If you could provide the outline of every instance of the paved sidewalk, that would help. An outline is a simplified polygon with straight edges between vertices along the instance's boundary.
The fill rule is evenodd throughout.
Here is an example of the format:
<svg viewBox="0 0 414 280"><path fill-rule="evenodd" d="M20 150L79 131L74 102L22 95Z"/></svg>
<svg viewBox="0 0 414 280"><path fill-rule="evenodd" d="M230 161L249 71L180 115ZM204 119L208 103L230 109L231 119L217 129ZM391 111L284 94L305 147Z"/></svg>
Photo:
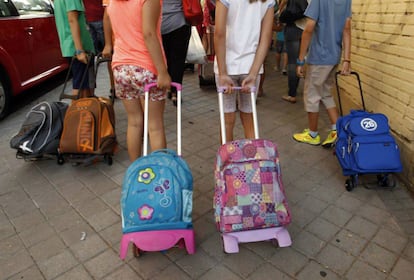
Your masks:
<svg viewBox="0 0 414 280"><path fill-rule="evenodd" d="M116 101L115 105L120 151L115 155L112 167L102 163L84 168L66 164L60 166L54 161L27 162L15 159L15 153L9 146L10 139L18 130L26 112L32 105L41 100L53 101L58 99L61 86L14 113L0 123L0 229L0 279L71 279L179 279L296 279L414 279L414 200L400 183L395 189L367 189L362 184L349 193L344 188L345 178L332 151L294 142L292 134L306 127L306 115L303 110L303 102L292 104L282 101L281 96L287 92L287 77L273 71L273 64L270 58L267 68L264 96L258 102L260 136L276 142L279 146L284 183L292 214L292 223L288 228L293 240L292 247L278 248L270 242L243 243L238 254L224 254L221 239L213 223L212 201L214 185L213 171L216 151L219 146L219 124L217 99L214 88L200 89L198 85L198 73L186 72L183 87L183 155L191 167L194 177L194 201L193 218L196 235L197 251L195 255L187 255L184 249L172 249L165 253L151 252L137 259L130 252L124 262L118 257L121 228L119 200L123 175L129 163L125 146L126 118L121 102ZM165 109L169 148L175 148L176 139L175 124L175 109L169 101ZM101 67L98 84L98 92L108 92L105 67ZM328 133L328 120L323 112L320 123L322 138ZM374 186L375 177L363 176L360 181L366 186ZM236 134L241 138L242 132L239 125ZM87 238L81 240L83 233Z"/></svg>

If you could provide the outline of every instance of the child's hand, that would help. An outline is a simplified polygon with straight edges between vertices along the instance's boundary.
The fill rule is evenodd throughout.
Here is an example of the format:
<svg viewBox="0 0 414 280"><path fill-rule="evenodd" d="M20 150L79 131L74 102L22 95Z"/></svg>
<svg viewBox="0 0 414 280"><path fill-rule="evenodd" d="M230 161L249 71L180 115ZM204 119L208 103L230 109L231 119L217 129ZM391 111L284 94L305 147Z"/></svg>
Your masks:
<svg viewBox="0 0 414 280"><path fill-rule="evenodd" d="M350 75L351 72L350 61L343 61L342 69L341 71L341 75Z"/></svg>
<svg viewBox="0 0 414 280"><path fill-rule="evenodd" d="M105 58L111 58L112 56L112 46L110 45L105 44L104 49L102 51L102 57Z"/></svg>
<svg viewBox="0 0 414 280"><path fill-rule="evenodd" d="M250 93L252 88L253 88L257 85L256 84L257 77L251 74L249 74L242 82L241 87L242 85L242 91L248 93Z"/></svg>
<svg viewBox="0 0 414 280"><path fill-rule="evenodd" d="M170 90L171 86L171 78L167 72L163 73L159 73L159 74L157 77L157 88L161 89L162 90Z"/></svg>
<svg viewBox="0 0 414 280"><path fill-rule="evenodd" d="M228 75L219 75L219 86L221 87L225 87L224 93L226 93L230 94L232 91L232 87L234 86L233 81Z"/></svg>
<svg viewBox="0 0 414 280"><path fill-rule="evenodd" d="M88 64L89 55L85 52L82 52L76 55L77 60L85 64Z"/></svg>
<svg viewBox="0 0 414 280"><path fill-rule="evenodd" d="M302 65L297 65L296 69L296 73L299 78L303 78L305 77L305 73L304 68Z"/></svg>

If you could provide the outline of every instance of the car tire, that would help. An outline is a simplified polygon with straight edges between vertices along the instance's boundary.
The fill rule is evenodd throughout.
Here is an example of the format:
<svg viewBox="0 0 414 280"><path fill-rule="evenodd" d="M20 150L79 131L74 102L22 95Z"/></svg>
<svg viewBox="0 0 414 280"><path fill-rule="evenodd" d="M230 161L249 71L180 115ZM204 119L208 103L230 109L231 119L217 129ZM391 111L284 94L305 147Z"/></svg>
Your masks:
<svg viewBox="0 0 414 280"><path fill-rule="evenodd" d="M0 70L0 120L4 118L8 115L10 109L11 101L11 89L9 81L5 72L1 68Z"/></svg>

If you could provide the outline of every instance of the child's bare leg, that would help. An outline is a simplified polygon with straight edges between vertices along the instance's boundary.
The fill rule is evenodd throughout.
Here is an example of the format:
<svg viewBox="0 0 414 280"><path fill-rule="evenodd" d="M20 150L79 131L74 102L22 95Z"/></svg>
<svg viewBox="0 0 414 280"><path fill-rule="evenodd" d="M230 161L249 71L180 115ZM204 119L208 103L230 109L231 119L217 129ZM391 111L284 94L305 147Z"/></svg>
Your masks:
<svg viewBox="0 0 414 280"><path fill-rule="evenodd" d="M253 139L255 138L254 129L253 119L253 115L252 113L248 113L240 112L240 117L244 130L245 138L249 139Z"/></svg>
<svg viewBox="0 0 414 280"><path fill-rule="evenodd" d="M164 122L164 118L165 100L160 101L149 101L149 115L148 126L149 138L152 152L159 149L165 149L167 146L165 133Z"/></svg>
<svg viewBox="0 0 414 280"><path fill-rule="evenodd" d="M310 132L311 131L317 132L318 130L318 123L319 113L317 112L308 112L308 120Z"/></svg>
<svg viewBox="0 0 414 280"><path fill-rule="evenodd" d="M281 63L281 54L277 52L276 51L275 58L276 62L275 69L277 71L279 71Z"/></svg>
<svg viewBox="0 0 414 280"><path fill-rule="evenodd" d="M131 162L132 162L142 155L142 147L143 125L144 124L143 117L143 109L142 111L140 100L138 99L127 100L123 100L123 104L127 113L128 120L127 129L127 146L129 158Z"/></svg>
<svg viewBox="0 0 414 280"><path fill-rule="evenodd" d="M225 113L225 118L226 136L226 141L233 141L233 132L235 124L236 113L234 112L232 113Z"/></svg>
<svg viewBox="0 0 414 280"><path fill-rule="evenodd" d="M110 82L110 90L112 94L112 91L116 92L115 91L115 85L114 80L113 73L111 65L111 62L108 62L107 64L107 68L109 76Z"/></svg>
<svg viewBox="0 0 414 280"><path fill-rule="evenodd" d="M332 125L336 124L337 121L339 117L339 113L337 107L335 107L327 109L328 115Z"/></svg>

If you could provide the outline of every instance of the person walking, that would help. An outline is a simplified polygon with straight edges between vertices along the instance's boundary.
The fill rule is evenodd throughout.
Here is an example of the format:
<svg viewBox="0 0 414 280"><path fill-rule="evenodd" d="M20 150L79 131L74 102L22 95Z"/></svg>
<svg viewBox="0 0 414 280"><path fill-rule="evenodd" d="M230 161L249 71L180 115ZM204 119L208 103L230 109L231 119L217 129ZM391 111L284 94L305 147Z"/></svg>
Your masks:
<svg viewBox="0 0 414 280"><path fill-rule="evenodd" d="M279 71L281 70L283 75L287 75L287 68L288 60L286 47L284 35L284 30L285 24L281 23L279 19L279 14L277 11L275 15L273 30L276 32L276 36L275 49L276 51L275 56L275 60L276 64L274 68L275 71ZM280 3L284 0L279 0L278 4L280 7Z"/></svg>
<svg viewBox="0 0 414 280"><path fill-rule="evenodd" d="M106 7L114 37L114 50L112 62L117 97L122 101L127 114L128 121L127 134L127 148L130 161L132 162L142 155L142 144L144 120L144 86L150 83L156 83L157 87L152 87L150 91L149 113L149 138L152 151L167 147L164 125L164 114L166 94L171 85L171 78L168 73L166 61L163 51L160 29L161 25L161 0L139 0L131 1L111 0L107 8Z"/></svg>
<svg viewBox="0 0 414 280"><path fill-rule="evenodd" d="M330 131L326 139L322 144L323 147L332 147L337 139L336 124L339 114L334 100L331 93L332 87L335 81L334 77L337 67L341 60L341 54L343 54L341 75L350 75L351 51L351 0L312 0L305 12L307 19L302 38L299 55L297 61L297 74L301 77L305 77L304 96L305 109L307 113L309 128L305 129L302 133L297 133L292 136L296 141L313 145L320 145L320 139L318 131L319 108L321 103L326 107L331 124ZM306 75L304 68L305 62L307 64Z"/></svg>
<svg viewBox="0 0 414 280"><path fill-rule="evenodd" d="M87 21L88 28L94 43L95 50L97 54L102 53L105 45L104 26L104 14L105 8L103 4L102 0L90 0L84 1L85 9L85 13ZM113 75L112 70L111 63L108 61L107 66L108 73L110 80L110 90L111 96L115 94Z"/></svg>
<svg viewBox="0 0 414 280"><path fill-rule="evenodd" d="M104 8L102 4L102 0L87 0L89 1L84 1L85 11L86 18L89 31L93 40L95 49L97 52L101 52L104 46L103 20Z"/></svg>
<svg viewBox="0 0 414 280"><path fill-rule="evenodd" d="M177 83L182 84L184 72L186 64L185 62L188 49L189 41L191 34L191 26L186 21L184 17L183 9L181 0L163 0L162 9L162 19L161 30L163 46L165 54L167 60L168 72L171 77L172 81ZM172 87L169 96L175 106L177 106L177 95L176 88Z"/></svg>
<svg viewBox="0 0 414 280"><path fill-rule="evenodd" d="M251 99L249 93L252 88L258 89L260 81L260 77L263 72L263 64L271 43L275 0L243 0L237 1L221 0L216 2L215 22L214 45L216 53L214 65L214 69L217 87L225 87L224 102L224 107L226 131L226 137L227 141L232 141L236 115L236 98L239 97L238 104L238 108L240 112L240 117L244 130L245 137L250 139L254 138L254 131ZM232 87L238 86L243 88L240 94L232 94Z"/></svg>
<svg viewBox="0 0 414 280"><path fill-rule="evenodd" d="M297 101L296 97L300 79L296 74L296 60L299 54L299 50L301 41L302 31L303 31L297 24L298 20L304 18L304 12L308 4L308 0L284 0L280 5L280 9L279 11L280 15L279 20L285 24L284 33L286 47L288 60L287 70L288 82L288 94L282 96L282 100L292 103L296 103ZM289 17L284 16L289 14ZM285 10L289 13L283 12Z"/></svg>
<svg viewBox="0 0 414 280"><path fill-rule="evenodd" d="M71 65L72 79L72 93L74 96L85 97L92 96L95 88L95 77L94 64L93 62L95 50L92 38L87 28L85 13L85 9L82 0L54 0L54 7L55 19L62 55L62 56L68 58L68 60L73 60Z"/></svg>

